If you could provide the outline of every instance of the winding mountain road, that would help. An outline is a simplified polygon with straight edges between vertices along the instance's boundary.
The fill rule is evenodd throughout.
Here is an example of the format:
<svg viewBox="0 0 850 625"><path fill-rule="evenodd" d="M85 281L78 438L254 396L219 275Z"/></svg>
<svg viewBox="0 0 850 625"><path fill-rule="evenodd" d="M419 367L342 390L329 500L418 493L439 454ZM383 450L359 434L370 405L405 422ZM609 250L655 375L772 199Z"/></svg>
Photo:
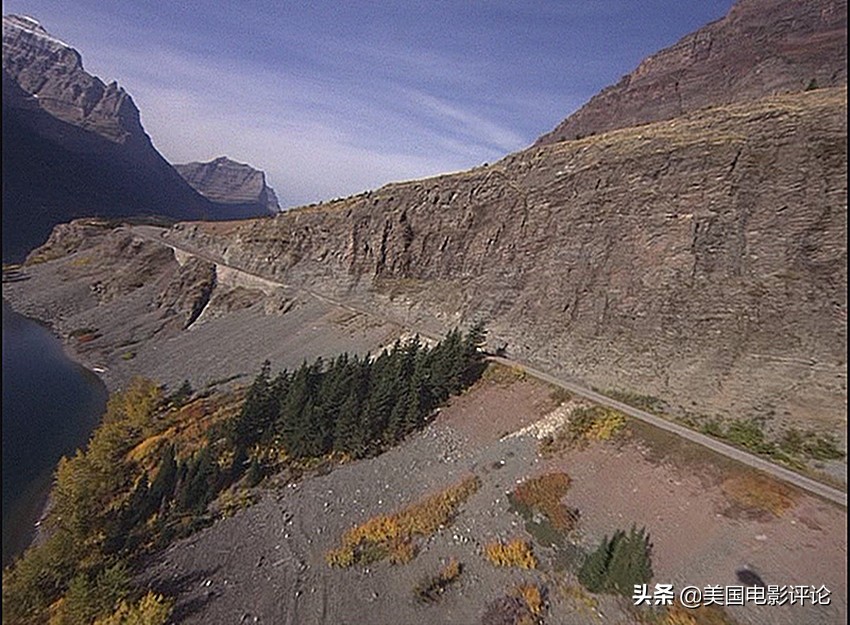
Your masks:
<svg viewBox="0 0 850 625"><path fill-rule="evenodd" d="M679 424L613 399L574 382L566 381L519 361L497 356L488 356L490 360L507 366L519 368L532 376L594 402L617 410L631 417L674 434L795 486L846 508L848 493L768 461L760 457ZM127 226L129 230L136 236L164 245L172 249L227 268L253 278L276 284L281 287L295 289L320 300L359 314L375 317L381 317L376 312L359 308L323 295L307 288L275 281L228 264L222 259L213 257L207 253L163 238L166 229L154 226ZM435 340L440 340L423 332L418 332L421 336ZM398 321L382 318L382 320L401 325Z"/></svg>

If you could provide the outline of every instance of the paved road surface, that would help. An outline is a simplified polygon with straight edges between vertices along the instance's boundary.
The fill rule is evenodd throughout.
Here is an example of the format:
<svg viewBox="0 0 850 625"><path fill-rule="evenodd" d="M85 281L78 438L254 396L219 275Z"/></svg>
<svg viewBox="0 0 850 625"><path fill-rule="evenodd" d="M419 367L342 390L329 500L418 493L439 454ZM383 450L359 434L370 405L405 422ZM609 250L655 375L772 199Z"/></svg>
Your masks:
<svg viewBox="0 0 850 625"><path fill-rule="evenodd" d="M818 481L800 474L679 424L615 400L578 384L560 379L523 363L506 358L491 356L491 360L509 366L518 367L533 376L599 404L613 408L623 413L710 449L727 457L762 471L770 475L847 508L847 493ZM273 282L264 276L259 276L227 264L221 259L162 238L164 228L149 226L134 226L128 228L135 234L219 265ZM295 288L315 298L358 313L376 317L376 312L358 309L346 303L332 299L306 288L278 283L282 286ZM424 333L420 332L423 337L437 339Z"/></svg>
<svg viewBox="0 0 850 625"><path fill-rule="evenodd" d="M742 463L763 471L771 475L843 506L847 507L847 493L795 472L679 424L623 403L577 384L565 381L524 364L509 359L493 356L491 360L509 366L518 367L533 376L560 387L599 404L613 408L627 415L696 443Z"/></svg>

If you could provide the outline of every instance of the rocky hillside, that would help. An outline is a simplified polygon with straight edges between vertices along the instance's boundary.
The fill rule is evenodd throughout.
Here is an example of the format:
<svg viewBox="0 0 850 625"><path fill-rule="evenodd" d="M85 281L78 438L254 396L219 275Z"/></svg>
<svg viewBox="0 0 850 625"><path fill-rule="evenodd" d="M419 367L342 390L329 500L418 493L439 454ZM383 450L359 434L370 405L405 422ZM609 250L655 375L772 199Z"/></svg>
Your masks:
<svg viewBox="0 0 850 625"><path fill-rule="evenodd" d="M730 87L729 103L684 113L666 109L662 97L641 124L569 141L547 142L467 172L391 185L343 200L289 211L272 218L239 222L177 224L164 241L249 275L327 295L412 330L436 332L481 319L489 325L492 346L505 345L510 356L599 388L655 396L681 415L718 415L812 422L846 435L847 86L825 88L829 81L844 82L844 55L835 56L815 74L821 88L750 100ZM742 0L725 19L700 32L725 32L727 39L711 49L748 49L759 30L730 27L760 18L764 33L785 32L813 14L798 7L793 20L772 0ZM772 69L773 84L792 84L797 68L782 51L758 64ZM821 42L831 42L836 33L826 27L824 36L800 39L795 59L823 58ZM830 25L841 5L811 3ZM711 54L688 71L692 77L710 73Z"/></svg>
<svg viewBox="0 0 850 625"><path fill-rule="evenodd" d="M616 84L605 89L553 130L538 139L537 145L579 138L615 129L668 119L705 107L752 100L769 95L801 91L807 88L845 85L847 80L847 0L807 0L803 2L784 0L739 0L725 17L683 38L672 46L649 57Z"/></svg>
<svg viewBox="0 0 850 625"><path fill-rule="evenodd" d="M671 120L574 141L536 147L469 172L390 186L346 200L287 212L274 219L227 226L182 223L168 234L171 240L215 255L254 274L309 286L340 297L362 300L406 318L413 327L425 319L438 319L445 326L482 317L491 326L494 342L506 342L510 355L578 376L592 385L658 396L689 412L810 419L837 424L845 420L846 374L846 89L836 87L707 110Z"/></svg>
<svg viewBox="0 0 850 625"><path fill-rule="evenodd" d="M219 211L230 210L236 216L246 217L267 213L276 214L280 209L277 197L273 189L266 184L265 173L246 164L236 162L225 157L220 157L206 163L194 162L174 165L175 169L192 187L206 198L220 206Z"/></svg>
<svg viewBox="0 0 850 625"><path fill-rule="evenodd" d="M37 21L27 17L3 16L3 238L4 260L19 260L34 247L44 241L54 225L81 216L123 217L144 215L180 219L222 219L262 214L265 210L244 211L214 204L195 191L156 150L140 122L139 111L128 93L114 82L107 84L85 71L79 52L49 34Z"/></svg>
<svg viewBox="0 0 850 625"><path fill-rule="evenodd" d="M462 321L486 320L495 344L507 344L509 354L599 387L661 397L682 415L717 414L815 422L842 430L846 420L846 355L847 267L846 2L822 0L804 3L769 0L740 0L727 16L644 61L634 73L604 91L534 147L470 172L392 185L356 197L226 229L181 224L169 236L260 276L308 285L341 298L357 299L405 319L410 326L435 321L445 328Z"/></svg>

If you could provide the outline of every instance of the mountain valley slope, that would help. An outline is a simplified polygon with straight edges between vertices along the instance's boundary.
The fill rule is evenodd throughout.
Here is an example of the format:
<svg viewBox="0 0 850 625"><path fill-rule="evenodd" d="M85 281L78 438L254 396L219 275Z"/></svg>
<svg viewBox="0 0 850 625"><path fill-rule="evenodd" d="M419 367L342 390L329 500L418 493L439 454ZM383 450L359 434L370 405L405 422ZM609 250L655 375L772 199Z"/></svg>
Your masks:
<svg viewBox="0 0 850 625"><path fill-rule="evenodd" d="M194 190L156 149L141 124L139 111L129 94L114 81L107 84L84 70L80 53L45 30L37 21L24 16L5 15L3 19L3 239L4 261L21 261L30 250L45 241L54 225L76 218L89 216L122 217L154 216L170 219L219 219L267 214L267 209L252 205L230 210L226 205L214 204Z"/></svg>
<svg viewBox="0 0 850 625"><path fill-rule="evenodd" d="M445 328L463 321L486 320L495 344L505 344L513 357L570 375L601 388L618 388L658 397L683 410L701 413L808 421L838 431L844 428L846 387L846 87L813 91L702 111L677 119L570 142L532 148L470 172L387 186L367 194L324 205L290 211L271 221L249 221L222 227L200 223L176 225L166 237L218 255L228 263L258 275L304 285L344 298L362 299L410 320L435 319Z"/></svg>
<svg viewBox="0 0 850 625"><path fill-rule="evenodd" d="M113 391L137 375L149 376L173 389L185 378L204 392L253 375L268 357L274 370L343 351L372 354L413 331L436 336L457 325L486 322L489 347L565 379L662 403L669 417L765 419L769 428L804 427L837 435L846 449L847 81L821 49L790 63L759 59L771 80L705 107L650 111L655 92L648 88L626 128L611 128L589 113L582 139L548 140L471 171L394 184L352 197L293 210L268 218L226 222L184 222L167 229L86 218L59 225L21 268L4 275L4 295L18 311L50 323L80 361L97 370ZM831 606L742 608L729 610L739 623L828 623L846 620L846 510L770 480L700 447L629 420L622 437L546 454L537 430L576 402L515 371L484 380L439 410L435 422L377 457L325 467L317 474L272 476L251 493L259 502L171 545L144 562L136 581L177 598L175 620L182 622L361 623L485 623L488 606L521 583L547 588L545 623L634 622L634 612L611 595L588 596L574 579L575 563L604 537L635 522L652 534L654 581L681 585L739 584L748 572L770 584L825 584L834 592ZM328 566L326 554L353 524L397 510L470 474L483 484L451 523L422 542L420 554L406 566L377 563L346 570ZM564 504L579 512L568 563L510 507L506 496L522 479L562 471L572 480ZM533 538L540 569L496 568L483 559L484 543L516 537ZM432 605L416 601L413 589L452 557L463 561L461 580ZM769 34L790 24L774 0L741 0L726 22L763 12ZM600 117L616 118L636 93L613 89ZM811 18L811 6L846 13L846 3L818 1L799 10ZM834 44L831 26L805 45ZM820 88L807 90L802 78L814 71Z"/></svg>
<svg viewBox="0 0 850 625"><path fill-rule="evenodd" d="M492 346L506 345L510 356L602 389L619 389L663 399L673 414L771 418L781 424L802 424L842 434L846 420L846 89L838 87L767 99L757 103L712 109L675 120L527 150L470 172L387 186L373 192L332 203L289 211L275 218L238 222L177 224L163 238L250 274L311 289L353 303L406 327L437 333L479 319L489 324ZM58 228L50 242L31 258L51 261L28 270L33 277L61 272L84 291L93 288L93 274L127 266L126 273L143 277L144 272L129 269L126 243L62 257L102 241L81 224ZM34 279L27 286L6 285L10 302L56 298ZM37 317L55 321L57 314L43 304ZM86 305L96 314L97 296ZM173 252L165 247L159 253L171 259ZM129 339L112 335L112 345Z"/></svg>

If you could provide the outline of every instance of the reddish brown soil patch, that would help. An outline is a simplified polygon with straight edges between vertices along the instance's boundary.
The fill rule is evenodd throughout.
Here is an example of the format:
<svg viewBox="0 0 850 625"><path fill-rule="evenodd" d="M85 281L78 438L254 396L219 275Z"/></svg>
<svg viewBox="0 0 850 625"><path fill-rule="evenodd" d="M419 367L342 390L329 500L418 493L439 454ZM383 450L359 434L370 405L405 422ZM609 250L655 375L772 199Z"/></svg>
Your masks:
<svg viewBox="0 0 850 625"><path fill-rule="evenodd" d="M471 389L459 397L451 399L451 406L443 410L437 420L437 425L449 426L472 443L476 444L493 442L534 422L554 407L551 386L532 380L516 380L506 384L499 381L482 380Z"/></svg>
<svg viewBox="0 0 850 625"><path fill-rule="evenodd" d="M733 613L742 622L825 623L846 611L846 512L776 481L735 466L714 466L709 472L699 457L699 449L673 454L682 463L663 461L636 441L623 445L598 443L580 451L571 451L546 461L546 469L566 471L572 478L568 501L582 512L578 531L589 545L618 529L628 529L632 523L648 528L653 546L654 581L702 587L709 584L740 585L735 571L746 570L756 571L768 585L826 585L832 592L834 612L819 614L814 607L790 615L779 608L749 606ZM693 462L683 461L693 453Z"/></svg>

